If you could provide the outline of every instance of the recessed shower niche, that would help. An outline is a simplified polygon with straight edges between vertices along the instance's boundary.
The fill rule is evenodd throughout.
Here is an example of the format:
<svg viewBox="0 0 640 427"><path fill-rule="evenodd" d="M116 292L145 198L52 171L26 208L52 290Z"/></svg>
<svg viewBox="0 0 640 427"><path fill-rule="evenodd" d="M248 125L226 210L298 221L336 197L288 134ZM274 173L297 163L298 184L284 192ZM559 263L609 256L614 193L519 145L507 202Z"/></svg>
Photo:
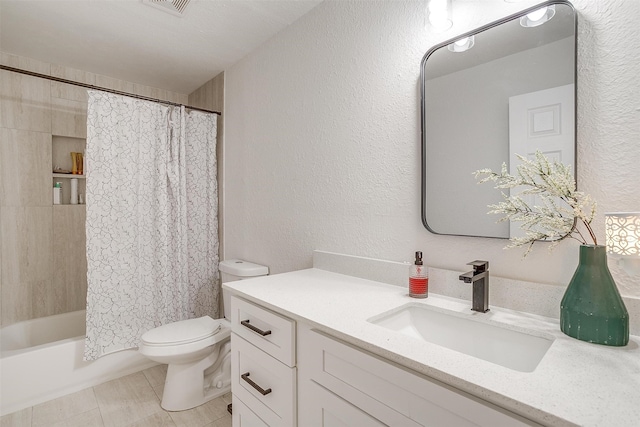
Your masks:
<svg viewBox="0 0 640 427"><path fill-rule="evenodd" d="M52 166L53 170L52 177L52 188L57 182L61 182L62 192L61 201L60 205L69 205L71 194L71 179L78 179L78 194L84 202L86 193L86 175L80 175L76 174L55 172L59 170L71 172L73 168L71 154L73 152L80 153L84 153L86 145L86 140L82 138L77 138L54 135L52 137Z"/></svg>

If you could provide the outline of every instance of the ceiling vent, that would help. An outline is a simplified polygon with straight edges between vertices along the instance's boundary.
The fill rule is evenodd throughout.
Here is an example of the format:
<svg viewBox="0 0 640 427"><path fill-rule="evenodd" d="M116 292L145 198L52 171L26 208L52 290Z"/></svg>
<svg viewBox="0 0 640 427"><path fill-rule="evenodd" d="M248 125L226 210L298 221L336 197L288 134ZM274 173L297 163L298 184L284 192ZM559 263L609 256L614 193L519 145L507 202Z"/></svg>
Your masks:
<svg viewBox="0 0 640 427"><path fill-rule="evenodd" d="M184 12L191 0L141 0L146 4L154 7L158 9L177 16L183 16Z"/></svg>

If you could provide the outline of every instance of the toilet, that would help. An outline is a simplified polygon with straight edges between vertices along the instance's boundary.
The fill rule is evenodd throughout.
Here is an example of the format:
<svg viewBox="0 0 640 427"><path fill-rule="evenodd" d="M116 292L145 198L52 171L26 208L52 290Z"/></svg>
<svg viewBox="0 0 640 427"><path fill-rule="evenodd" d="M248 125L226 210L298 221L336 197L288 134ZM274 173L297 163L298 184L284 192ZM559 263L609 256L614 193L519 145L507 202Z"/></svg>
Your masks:
<svg viewBox="0 0 640 427"><path fill-rule="evenodd" d="M231 324L229 319L230 313L230 296L223 290L224 318L215 320L208 316L169 323L145 332L140 339L139 352L151 360L168 365L161 406L166 411L180 411L190 409L203 404L230 391L231 376L230 363L230 342ZM267 275L268 267L236 259L222 261L219 265L222 283Z"/></svg>

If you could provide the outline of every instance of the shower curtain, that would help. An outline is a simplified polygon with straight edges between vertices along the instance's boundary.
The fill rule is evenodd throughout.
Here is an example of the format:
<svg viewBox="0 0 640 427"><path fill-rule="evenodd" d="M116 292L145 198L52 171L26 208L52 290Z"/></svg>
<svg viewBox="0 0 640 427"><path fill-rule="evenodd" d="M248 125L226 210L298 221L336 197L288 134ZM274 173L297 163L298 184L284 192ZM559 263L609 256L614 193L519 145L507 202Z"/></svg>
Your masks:
<svg viewBox="0 0 640 427"><path fill-rule="evenodd" d="M217 319L219 297L216 156L216 136L217 118L214 114L198 112L98 91L89 91L86 161L86 222L88 278L85 360L94 360L109 353L138 346L141 335L148 330L166 323L207 315Z"/></svg>

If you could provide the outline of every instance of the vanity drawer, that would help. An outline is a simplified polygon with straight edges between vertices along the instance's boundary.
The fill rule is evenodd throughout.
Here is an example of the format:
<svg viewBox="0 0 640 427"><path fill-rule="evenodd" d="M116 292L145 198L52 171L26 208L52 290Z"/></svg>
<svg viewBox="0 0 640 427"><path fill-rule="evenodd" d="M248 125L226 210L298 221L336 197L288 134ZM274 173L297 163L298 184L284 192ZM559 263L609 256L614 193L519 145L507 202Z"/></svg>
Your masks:
<svg viewBox="0 0 640 427"><path fill-rule="evenodd" d="M485 426L531 426L536 424L517 415L446 385L411 372L403 368L346 344L301 324L298 331L299 376L302 385L308 380L313 380L324 387L385 424L396 426L454 426L458 427ZM304 402L303 391L301 387L300 392L300 400Z"/></svg>
<svg viewBox="0 0 640 427"><path fill-rule="evenodd" d="M232 399L233 403L233 410L232 421L234 427L270 427L254 413L239 399L234 395Z"/></svg>
<svg viewBox="0 0 640 427"><path fill-rule="evenodd" d="M232 348L231 369L231 380L233 394L241 400L261 419L268 425L272 427L282 426L290 427L296 424L296 368L290 368L256 347L236 334L232 333L231 344Z"/></svg>
<svg viewBox="0 0 640 427"><path fill-rule="evenodd" d="M264 308L232 295L231 302L231 315L232 331L290 367L294 367L296 362L295 357L295 321L282 316Z"/></svg>

